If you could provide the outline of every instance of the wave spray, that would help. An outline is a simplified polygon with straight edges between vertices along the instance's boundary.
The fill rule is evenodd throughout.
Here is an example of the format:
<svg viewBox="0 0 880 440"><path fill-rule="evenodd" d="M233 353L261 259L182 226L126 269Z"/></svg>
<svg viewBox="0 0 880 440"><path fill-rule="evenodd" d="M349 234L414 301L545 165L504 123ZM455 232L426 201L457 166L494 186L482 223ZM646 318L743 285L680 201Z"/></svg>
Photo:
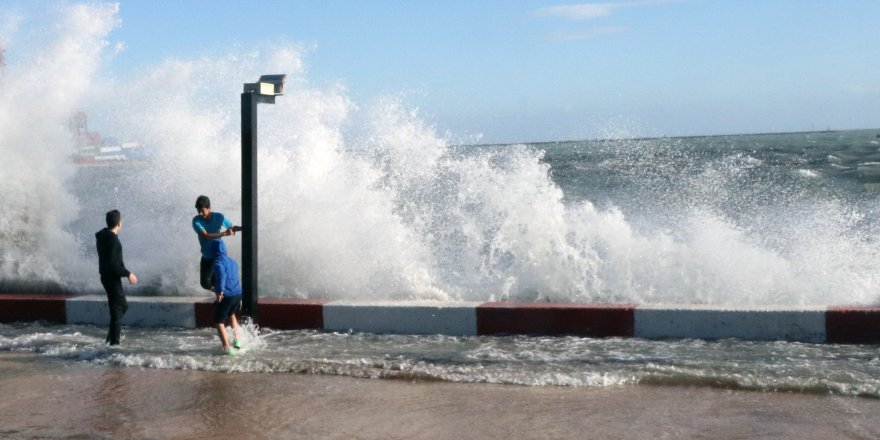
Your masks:
<svg viewBox="0 0 880 440"><path fill-rule="evenodd" d="M741 210L737 216L720 208L738 191L728 186L731 171L761 164L731 160L711 162L672 190L677 201L672 207L647 203L636 211L614 201L575 197L579 184L558 178L569 164L554 161L550 147L519 145L476 147L454 145L399 98L386 97L365 103L353 102L342 85L315 85L309 81L302 47L293 43L270 49L254 48L187 60L170 59L122 78L108 76L102 68L113 62L112 30L119 25L117 6L60 6L40 34L43 49L35 51L21 24L32 24L28 17L0 19L0 43L7 49L0 79L0 229L0 285L48 290L99 291L92 233L102 227L103 212L118 207L125 219L121 234L127 264L141 279L140 293L198 295L198 244L190 225L197 195L210 195L214 209L240 222L240 143L239 94L243 84L267 73L287 73L286 94L273 106L260 107L259 175L261 295L317 298L566 301L747 305L809 305L875 302L878 268L876 227L857 220L866 216L865 208L830 199L811 200L799 220L782 222L786 211ZM149 160L99 167L78 167L70 161L73 142L67 123L71 113L87 108L91 125L122 140L138 141L152 151ZM585 173L628 173L636 181L649 182L689 157L675 154L677 143L650 146L632 141ZM239 240L227 237L231 255L240 260ZM650 157L653 165L645 167L631 161ZM35 95L30 85L52 84ZM622 169L613 160L630 158Z"/></svg>

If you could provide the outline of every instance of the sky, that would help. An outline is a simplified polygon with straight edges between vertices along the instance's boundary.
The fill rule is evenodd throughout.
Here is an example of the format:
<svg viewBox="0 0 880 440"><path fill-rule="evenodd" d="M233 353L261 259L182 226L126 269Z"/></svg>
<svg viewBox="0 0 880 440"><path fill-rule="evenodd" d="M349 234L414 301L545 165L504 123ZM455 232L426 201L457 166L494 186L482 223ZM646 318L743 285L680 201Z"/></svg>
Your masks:
<svg viewBox="0 0 880 440"><path fill-rule="evenodd" d="M304 59L309 80L316 84L342 84L353 101L363 104L387 95L400 97L441 133L485 143L529 142L593 138L724 134L880 127L880 25L880 0L630 0L599 2L516 0L406 0L344 1L122 0L119 4L120 26L111 32L110 42L121 50L105 68L106 74L122 77L145 71L167 59L191 59L285 42L297 42L306 52ZM0 8L27 8L54 3L49 1L0 0Z"/></svg>

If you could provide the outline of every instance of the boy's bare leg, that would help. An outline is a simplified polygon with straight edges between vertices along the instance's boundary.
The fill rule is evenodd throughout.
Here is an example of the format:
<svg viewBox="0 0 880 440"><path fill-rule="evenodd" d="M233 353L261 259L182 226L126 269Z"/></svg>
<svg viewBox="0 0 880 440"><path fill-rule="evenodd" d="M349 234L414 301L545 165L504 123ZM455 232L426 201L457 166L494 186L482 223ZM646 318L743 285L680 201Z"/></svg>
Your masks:
<svg viewBox="0 0 880 440"><path fill-rule="evenodd" d="M233 340L232 344L235 349L240 349L239 332L239 327L236 315L232 313L231 320L233 331Z"/></svg>
<svg viewBox="0 0 880 440"><path fill-rule="evenodd" d="M229 350L229 344L226 330L225 323L221 323L216 326L218 331L218 335L223 346L224 353Z"/></svg>
<svg viewBox="0 0 880 440"><path fill-rule="evenodd" d="M231 318L231 322L233 330L233 339L238 339L239 337L239 326L236 315L232 314Z"/></svg>

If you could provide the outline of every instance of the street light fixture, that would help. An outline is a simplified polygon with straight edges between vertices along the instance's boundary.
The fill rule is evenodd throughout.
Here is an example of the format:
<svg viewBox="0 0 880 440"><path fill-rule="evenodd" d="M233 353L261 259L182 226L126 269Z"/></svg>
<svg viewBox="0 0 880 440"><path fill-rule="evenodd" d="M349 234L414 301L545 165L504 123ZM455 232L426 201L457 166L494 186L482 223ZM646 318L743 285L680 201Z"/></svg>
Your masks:
<svg viewBox="0 0 880 440"><path fill-rule="evenodd" d="M274 97L277 96L283 95L286 78L286 75L282 74L277 74L273 75L262 75L257 83L244 83L244 93L254 93L260 103L274 103Z"/></svg>
<svg viewBox="0 0 880 440"><path fill-rule="evenodd" d="M286 75L262 75L257 83L245 83L241 94L242 146L242 222L243 243L242 260L243 313L257 322L258 284L258 256L257 175L257 103L275 104L275 96L283 95Z"/></svg>

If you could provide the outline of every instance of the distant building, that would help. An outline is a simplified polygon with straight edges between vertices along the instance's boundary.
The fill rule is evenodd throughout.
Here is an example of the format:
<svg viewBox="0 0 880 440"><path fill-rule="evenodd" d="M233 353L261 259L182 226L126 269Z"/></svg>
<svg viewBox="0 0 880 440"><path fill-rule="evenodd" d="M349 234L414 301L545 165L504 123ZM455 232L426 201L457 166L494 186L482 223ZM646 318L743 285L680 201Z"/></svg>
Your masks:
<svg viewBox="0 0 880 440"><path fill-rule="evenodd" d="M106 165L130 162L138 162L150 160L152 151L137 142L120 142L114 137L103 137L99 132L88 131L88 114L81 110L73 113L69 120L69 127L74 137L75 150L71 157L72 162L81 165Z"/></svg>

